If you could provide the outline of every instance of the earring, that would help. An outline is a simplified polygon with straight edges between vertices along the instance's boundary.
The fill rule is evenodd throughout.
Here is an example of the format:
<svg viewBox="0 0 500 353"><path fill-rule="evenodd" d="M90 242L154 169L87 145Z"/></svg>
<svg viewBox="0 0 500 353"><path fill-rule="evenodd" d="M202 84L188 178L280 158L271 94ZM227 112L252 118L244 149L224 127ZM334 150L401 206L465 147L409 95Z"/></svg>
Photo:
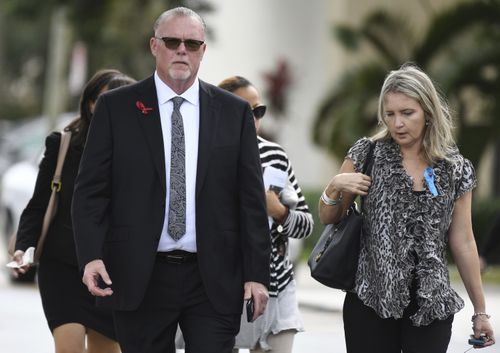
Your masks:
<svg viewBox="0 0 500 353"><path fill-rule="evenodd" d="M428 126L429 125L429 121L427 120L426 119L425 125Z"/></svg>

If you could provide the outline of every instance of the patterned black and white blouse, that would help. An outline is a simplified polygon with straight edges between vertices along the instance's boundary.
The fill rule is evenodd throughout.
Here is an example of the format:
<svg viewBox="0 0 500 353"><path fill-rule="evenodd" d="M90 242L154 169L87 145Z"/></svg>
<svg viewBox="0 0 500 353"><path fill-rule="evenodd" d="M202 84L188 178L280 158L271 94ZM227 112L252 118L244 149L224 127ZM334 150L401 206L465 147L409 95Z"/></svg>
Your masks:
<svg viewBox="0 0 500 353"><path fill-rule="evenodd" d="M402 318L404 310L410 302L410 288L412 283L416 283L416 299L419 309L410 318L415 326L429 325L435 319L442 320L462 309L465 303L450 286L446 254L448 234L455 202L458 198L476 186L476 178L472 163L457 152L452 158L453 162L442 160L433 165L438 195L434 197L424 181L424 191L414 191L412 179L406 172L403 166L399 145L390 141L378 141L374 150L374 162L372 172L372 184L363 206L365 217L360 255L356 280L355 291L364 304L374 309L381 318ZM361 170L371 142L366 138L362 138L352 146L346 157L353 161L356 171Z"/></svg>
<svg viewBox="0 0 500 353"><path fill-rule="evenodd" d="M275 222L272 223L271 230L271 248L270 280L269 295L272 297L277 297L279 293L283 291L288 284L293 278L293 267L288 256L288 238L294 238L299 239L307 237L311 234L313 227L313 219L301 190L295 177L291 164L285 151L280 145L266 140L258 135L258 143L262 168L271 166L288 173L288 183L292 186L296 193L298 198L298 203L294 209L290 209L287 218L281 226Z"/></svg>

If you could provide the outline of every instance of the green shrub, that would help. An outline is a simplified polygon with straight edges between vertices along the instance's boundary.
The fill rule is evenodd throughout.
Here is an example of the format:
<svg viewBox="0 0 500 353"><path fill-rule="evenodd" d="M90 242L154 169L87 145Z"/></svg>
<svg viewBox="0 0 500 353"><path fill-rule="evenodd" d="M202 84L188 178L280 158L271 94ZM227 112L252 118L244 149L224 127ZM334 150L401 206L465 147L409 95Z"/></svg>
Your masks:
<svg viewBox="0 0 500 353"><path fill-rule="evenodd" d="M307 238L304 241L301 258L306 261L314 246L318 240L324 227L319 221L318 212L318 206L319 198L323 190L309 190L307 191L303 190L304 196L311 212L314 220L314 226L312 234Z"/></svg>
<svg viewBox="0 0 500 353"><path fill-rule="evenodd" d="M500 199L474 199L472 207L472 218L474 235L479 248L480 248L488 235L496 218L500 213ZM498 251L490 251L488 261L490 263L500 264L500 240L497 242L495 247ZM497 237L500 237L498 233Z"/></svg>

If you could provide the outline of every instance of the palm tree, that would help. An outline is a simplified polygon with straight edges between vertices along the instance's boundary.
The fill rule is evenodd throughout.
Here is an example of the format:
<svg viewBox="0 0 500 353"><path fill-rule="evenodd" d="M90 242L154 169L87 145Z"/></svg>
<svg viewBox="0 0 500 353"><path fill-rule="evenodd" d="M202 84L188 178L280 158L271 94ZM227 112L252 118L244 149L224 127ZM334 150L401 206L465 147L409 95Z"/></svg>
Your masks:
<svg viewBox="0 0 500 353"><path fill-rule="evenodd" d="M436 81L454 109L457 129L457 141L462 153L476 165L488 144L497 140L500 132L500 49L498 45L500 37L500 1L470 1L458 4L433 16L422 40L417 40L403 19L382 11L377 11L368 16L359 28L339 26L334 29L341 44L347 49L356 52L361 44L368 43L377 53L376 59L355 68L342 76L322 103L316 116L313 131L313 139L315 143L327 149L339 158L343 158L348 148L358 137L369 135L376 126L376 108L380 88L387 72L408 61L414 62L426 71Z"/></svg>

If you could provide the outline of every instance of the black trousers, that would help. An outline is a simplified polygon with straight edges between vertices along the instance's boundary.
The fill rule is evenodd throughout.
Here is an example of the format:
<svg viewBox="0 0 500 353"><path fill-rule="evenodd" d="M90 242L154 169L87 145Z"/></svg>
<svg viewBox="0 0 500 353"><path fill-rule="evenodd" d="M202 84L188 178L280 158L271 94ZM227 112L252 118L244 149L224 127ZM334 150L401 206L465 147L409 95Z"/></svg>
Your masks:
<svg viewBox="0 0 500 353"><path fill-rule="evenodd" d="M136 311L115 311L114 314L117 337L123 353L175 353L175 336L178 324L181 328L186 344L185 353L231 353L239 328L241 315L224 315L215 311L209 301L204 289L197 262L193 261L186 263L170 263L160 258L157 258L151 280L143 301Z"/></svg>
<svg viewBox="0 0 500 353"><path fill-rule="evenodd" d="M345 298L343 309L343 316L346 345L348 353L432 353L446 353L451 336L453 315L444 320L436 320L426 326L413 326L409 317L416 312L416 304L414 299L405 311L402 319L384 319L377 315L373 309L363 304L356 294L348 292Z"/></svg>

